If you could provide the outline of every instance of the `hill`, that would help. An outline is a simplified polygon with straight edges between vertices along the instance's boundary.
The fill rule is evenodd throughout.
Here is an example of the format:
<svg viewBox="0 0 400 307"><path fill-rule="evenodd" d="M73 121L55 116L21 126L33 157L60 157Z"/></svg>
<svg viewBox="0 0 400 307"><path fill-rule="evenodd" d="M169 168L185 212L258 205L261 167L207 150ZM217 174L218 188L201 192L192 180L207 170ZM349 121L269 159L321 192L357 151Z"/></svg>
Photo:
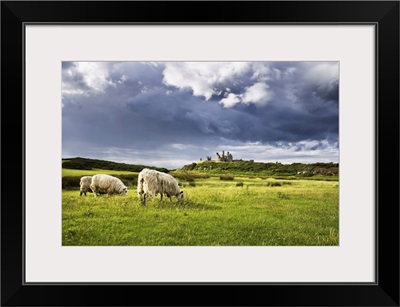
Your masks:
<svg viewBox="0 0 400 307"><path fill-rule="evenodd" d="M202 162L186 165L181 169L184 171L197 171L209 173L222 173L253 174L261 174L269 176L297 176L301 177L324 176L338 176L339 172L339 163L315 163L311 164L295 163L291 164L271 163L256 162L250 161L226 162L222 162L202 161Z"/></svg>
<svg viewBox="0 0 400 307"><path fill-rule="evenodd" d="M205 173L216 174L228 173L237 174L256 174L268 176L293 176L302 177L325 176L339 176L339 164L331 162L329 163L315 163L311 164L297 163L288 164L276 163L268 163L248 161L226 162L203 161L189 164L182 167L181 171L196 171ZM126 171L139 172L144 168L148 168L157 170L168 173L171 170L150 166L121 163L103 160L76 157L62 159L62 167L66 169L75 169L84 170L103 169L119 171Z"/></svg>
<svg viewBox="0 0 400 307"><path fill-rule="evenodd" d="M157 170L168 173L170 171L165 168L159 168L151 166L140 165L121 163L114 162L103 160L76 157L74 158L68 158L62 159L62 167L68 169L90 170L95 169L105 169L110 170L125 171L140 172L144 168L148 168Z"/></svg>

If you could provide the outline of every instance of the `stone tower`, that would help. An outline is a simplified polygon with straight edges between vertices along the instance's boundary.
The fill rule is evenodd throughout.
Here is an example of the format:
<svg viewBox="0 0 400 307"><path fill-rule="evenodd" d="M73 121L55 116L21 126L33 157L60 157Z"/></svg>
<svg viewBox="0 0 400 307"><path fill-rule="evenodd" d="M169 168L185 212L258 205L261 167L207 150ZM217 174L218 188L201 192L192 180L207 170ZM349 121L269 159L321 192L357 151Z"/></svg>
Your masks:
<svg viewBox="0 0 400 307"><path fill-rule="evenodd" d="M225 156L225 151L222 151L222 157L217 151L216 156L216 162L231 162L233 161L233 157L231 153L229 152L228 151L226 155Z"/></svg>

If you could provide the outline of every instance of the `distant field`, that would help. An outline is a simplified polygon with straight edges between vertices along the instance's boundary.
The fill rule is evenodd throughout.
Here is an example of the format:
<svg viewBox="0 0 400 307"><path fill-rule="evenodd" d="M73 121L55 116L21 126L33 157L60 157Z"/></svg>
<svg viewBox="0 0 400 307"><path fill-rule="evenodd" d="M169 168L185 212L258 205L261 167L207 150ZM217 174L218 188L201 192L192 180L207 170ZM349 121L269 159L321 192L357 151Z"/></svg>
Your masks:
<svg viewBox="0 0 400 307"><path fill-rule="evenodd" d="M62 172L62 176L79 176L100 174L134 174L134 172L127 171L111 170L100 169L86 170L68 169L64 169L63 167Z"/></svg>
<svg viewBox="0 0 400 307"><path fill-rule="evenodd" d="M136 193L136 185L128 186L128 196L111 196L103 195L95 198L90 192L87 196L79 196L79 188L62 191L62 245L107 246L291 246L339 245L339 222L338 181L310 180L289 180L250 176L226 175L222 179L217 175L208 175L193 173L189 174L176 173L180 178L185 196L184 202L178 203L175 198L171 203L166 197L161 203L158 197L146 206L140 205ZM84 170L63 170L63 176L78 176L98 173L133 174L132 172L124 172L101 170L88 171Z"/></svg>

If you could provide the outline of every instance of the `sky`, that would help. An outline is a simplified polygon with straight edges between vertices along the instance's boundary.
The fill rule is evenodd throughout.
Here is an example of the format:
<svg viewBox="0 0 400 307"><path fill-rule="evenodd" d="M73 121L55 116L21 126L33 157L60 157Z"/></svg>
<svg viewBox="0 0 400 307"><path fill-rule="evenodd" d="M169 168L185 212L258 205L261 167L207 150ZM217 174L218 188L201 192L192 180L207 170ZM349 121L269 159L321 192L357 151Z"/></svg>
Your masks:
<svg viewBox="0 0 400 307"><path fill-rule="evenodd" d="M62 62L62 158L80 157L175 169L211 156L214 161L217 152L231 152L233 159L252 160L259 162L279 162L285 164L295 163L338 162L339 150L338 128L339 122L339 62L198 62Z"/></svg>

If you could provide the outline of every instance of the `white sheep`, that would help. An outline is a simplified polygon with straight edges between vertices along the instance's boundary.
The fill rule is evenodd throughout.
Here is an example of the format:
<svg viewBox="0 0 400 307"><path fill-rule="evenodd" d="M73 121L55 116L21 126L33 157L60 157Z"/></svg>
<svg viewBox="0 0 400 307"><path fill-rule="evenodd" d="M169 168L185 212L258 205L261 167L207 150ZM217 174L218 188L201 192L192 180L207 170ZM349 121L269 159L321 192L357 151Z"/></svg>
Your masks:
<svg viewBox="0 0 400 307"><path fill-rule="evenodd" d="M90 188L91 188L93 192L95 197L100 194L106 194L110 195L117 194L122 194L126 196L128 192L127 188L119 178L110 175L102 174L97 174L92 177Z"/></svg>
<svg viewBox="0 0 400 307"><path fill-rule="evenodd" d="M91 192L90 185L91 185L91 181L92 177L90 176L82 176L80 180L80 197L83 193L86 197L86 193L88 192Z"/></svg>
<svg viewBox="0 0 400 307"><path fill-rule="evenodd" d="M175 196L180 202L183 198L183 191L181 191L177 180L172 176L168 174L154 170L149 169L145 168L139 173L138 178L138 183L137 187L138 199L146 205L148 197L154 198L159 192L161 196L160 200L162 201L163 193L172 201L172 196Z"/></svg>

